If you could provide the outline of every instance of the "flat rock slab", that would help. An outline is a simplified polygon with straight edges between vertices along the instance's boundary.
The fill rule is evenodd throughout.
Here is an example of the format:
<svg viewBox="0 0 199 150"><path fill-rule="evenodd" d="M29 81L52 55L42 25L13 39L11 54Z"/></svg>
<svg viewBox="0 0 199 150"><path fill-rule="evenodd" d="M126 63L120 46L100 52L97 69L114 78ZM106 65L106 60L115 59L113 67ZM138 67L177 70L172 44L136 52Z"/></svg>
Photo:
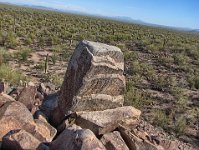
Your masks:
<svg viewBox="0 0 199 150"><path fill-rule="evenodd" d="M139 117L141 113L141 111L134 108L135 107L129 106L125 106L127 107L121 107L113 109L110 109L102 111L84 112L77 112L77 115L76 124L82 127L83 128L89 129L95 133L97 135L106 134L104 133L110 132L117 128L119 124L123 123L128 122L129 124L135 122Z"/></svg>
<svg viewBox="0 0 199 150"><path fill-rule="evenodd" d="M82 129L79 127L75 125L74 125L71 127L66 129L59 135L55 141L53 141L50 148L53 150L106 150L106 149L103 145L95 136L89 129Z"/></svg>
<svg viewBox="0 0 199 150"><path fill-rule="evenodd" d="M33 150L38 148L41 143L38 139L36 139L33 135L29 133L24 130L19 130L17 131L16 131L7 135L3 138L2 147L2 149L17 150Z"/></svg>
<svg viewBox="0 0 199 150"><path fill-rule="evenodd" d="M102 143L103 143L107 150L129 150L129 149L126 144L124 140L122 138L119 132L117 131L112 132L114 133L108 133L103 135L101 139L100 139Z"/></svg>
<svg viewBox="0 0 199 150"><path fill-rule="evenodd" d="M60 118L60 120L55 120L55 124L59 124L64 117L64 115L67 115L68 111L96 111L110 109L119 107L123 106L124 100L124 96L123 96L125 88L125 78L123 74L124 70L124 58L123 54L119 48L105 44L87 41L81 41L78 45L73 54L70 60L60 92L58 103L59 112L54 114L60 114L52 118Z"/></svg>

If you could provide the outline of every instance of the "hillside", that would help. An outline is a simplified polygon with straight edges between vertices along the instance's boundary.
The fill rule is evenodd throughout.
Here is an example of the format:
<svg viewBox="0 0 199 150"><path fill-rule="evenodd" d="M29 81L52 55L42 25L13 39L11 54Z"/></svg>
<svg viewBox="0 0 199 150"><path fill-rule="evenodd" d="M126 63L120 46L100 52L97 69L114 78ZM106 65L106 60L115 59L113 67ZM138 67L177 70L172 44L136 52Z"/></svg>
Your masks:
<svg viewBox="0 0 199 150"><path fill-rule="evenodd" d="M125 76L127 80L127 86L125 94L125 104L134 106L142 111L142 118L157 127L159 127L171 135L191 144L197 145L199 136L198 132L199 112L199 95L198 91L199 87L199 36L195 34L146 26L130 24L91 17L87 17L43 10L11 6L0 4L0 79L2 79L13 87L20 85L22 81L34 81L35 83L44 82L50 82L54 84L59 88L62 82L67 66L70 57L77 44L83 39L105 43L119 47L123 51L125 58Z"/></svg>

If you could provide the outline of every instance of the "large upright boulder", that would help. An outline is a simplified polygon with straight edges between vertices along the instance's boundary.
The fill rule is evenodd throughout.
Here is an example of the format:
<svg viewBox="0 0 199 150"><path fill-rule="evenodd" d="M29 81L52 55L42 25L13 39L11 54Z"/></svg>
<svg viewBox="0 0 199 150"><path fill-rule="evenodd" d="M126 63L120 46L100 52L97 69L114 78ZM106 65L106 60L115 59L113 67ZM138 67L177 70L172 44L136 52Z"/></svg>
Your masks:
<svg viewBox="0 0 199 150"><path fill-rule="evenodd" d="M124 99L123 95L125 87L125 77L123 76L124 66L124 59L123 54L119 48L100 43L98 43L87 41L81 41L75 50L72 56L68 66L64 81L62 85L58 102L58 108L61 114L60 120L69 110L76 111L94 111L101 110L110 109L123 106Z"/></svg>

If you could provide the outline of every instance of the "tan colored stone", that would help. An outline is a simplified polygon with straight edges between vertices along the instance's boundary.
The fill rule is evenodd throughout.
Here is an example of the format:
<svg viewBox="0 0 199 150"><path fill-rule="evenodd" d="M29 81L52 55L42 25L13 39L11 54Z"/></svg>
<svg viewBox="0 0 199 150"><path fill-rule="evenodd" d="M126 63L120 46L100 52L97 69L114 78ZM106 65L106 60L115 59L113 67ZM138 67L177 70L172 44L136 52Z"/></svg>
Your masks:
<svg viewBox="0 0 199 150"><path fill-rule="evenodd" d="M101 141L106 148L108 150L129 150L129 149L124 141L121 136L119 132L117 131L112 132L114 133L108 133L103 135L101 139Z"/></svg>
<svg viewBox="0 0 199 150"><path fill-rule="evenodd" d="M15 101L15 99L14 99L10 96L6 94L2 93L0 93L0 108L7 102L11 101Z"/></svg>
<svg viewBox="0 0 199 150"><path fill-rule="evenodd" d="M59 135L55 141L53 141L50 148L52 149L50 150L73 150L77 149L86 150L106 150L102 143L101 143L89 129L82 129L79 127L75 125L74 125L71 127L66 129Z"/></svg>
<svg viewBox="0 0 199 150"><path fill-rule="evenodd" d="M32 111L35 103L35 98L37 91L37 90L35 86L32 86L28 85L28 86L24 88L18 97L17 100L18 101L24 104L28 109L28 110Z"/></svg>
<svg viewBox="0 0 199 150"><path fill-rule="evenodd" d="M92 131L97 135L106 134L104 133L110 132L117 128L119 124L121 124L129 121L130 122L132 123L136 121L139 117L141 113L141 111L134 108L135 107L129 106L125 106L127 107L121 107L113 109L104 110L104 111L85 112L77 112L77 115L76 124L84 128L90 129Z"/></svg>
<svg viewBox="0 0 199 150"><path fill-rule="evenodd" d="M33 135L39 139L40 141L45 142L51 142L56 135L57 132L55 128L50 125L50 124L46 122L41 120L35 119L36 126L35 133Z"/></svg>
<svg viewBox="0 0 199 150"><path fill-rule="evenodd" d="M23 129L27 131L34 131L35 125L33 118L31 114L28 110L22 103L15 101L8 101L10 102L6 102L0 109L0 138L1 138L5 135L12 130Z"/></svg>
<svg viewBox="0 0 199 150"><path fill-rule="evenodd" d="M34 150L38 148L41 143L38 139L36 139L33 135L29 133L24 130L19 130L9 134L3 138L2 148L4 149L15 150Z"/></svg>

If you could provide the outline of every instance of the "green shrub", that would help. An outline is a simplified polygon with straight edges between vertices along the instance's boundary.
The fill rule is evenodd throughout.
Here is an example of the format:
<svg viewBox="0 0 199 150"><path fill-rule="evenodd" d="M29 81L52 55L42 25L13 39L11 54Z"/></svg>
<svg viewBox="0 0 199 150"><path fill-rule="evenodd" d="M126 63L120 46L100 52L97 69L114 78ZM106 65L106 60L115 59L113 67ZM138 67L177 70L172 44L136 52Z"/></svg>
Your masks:
<svg viewBox="0 0 199 150"><path fill-rule="evenodd" d="M132 62L131 62L129 67L128 72L130 75L137 74L141 74L142 73L142 69L140 63L138 61L134 61Z"/></svg>
<svg viewBox="0 0 199 150"><path fill-rule="evenodd" d="M199 89L199 77L196 77L195 80L195 84L194 85L196 89Z"/></svg>
<svg viewBox="0 0 199 150"><path fill-rule="evenodd" d="M158 126L163 127L161 128L166 129L169 123L169 120L170 122L169 116L167 116L165 112L162 110L157 109L156 111L155 109L154 113L153 111L154 117L153 123Z"/></svg>
<svg viewBox="0 0 199 150"><path fill-rule="evenodd" d="M52 83L56 85L57 86L61 86L61 85L63 81L63 77L60 76L56 74L52 76L51 77Z"/></svg>
<svg viewBox="0 0 199 150"><path fill-rule="evenodd" d="M0 79L3 79L7 82L13 84L19 84L21 79L23 81L26 80L25 76L24 76L18 72L14 70L9 66L7 64L4 64L0 65Z"/></svg>
<svg viewBox="0 0 199 150"><path fill-rule="evenodd" d="M124 57L126 61L134 61L138 59L138 54L135 52L125 51L124 53Z"/></svg>
<svg viewBox="0 0 199 150"><path fill-rule="evenodd" d="M184 117L181 117L181 118L177 120L175 127L175 132L176 130L177 135L184 135L186 130L187 125L186 120Z"/></svg>
<svg viewBox="0 0 199 150"><path fill-rule="evenodd" d="M146 105L150 105L152 102L149 96L144 92L132 86L131 82L129 86L128 84L128 88L125 94L125 98L126 102L125 100L126 105L130 105L135 107L141 109Z"/></svg>
<svg viewBox="0 0 199 150"><path fill-rule="evenodd" d="M54 66L55 64L58 59L58 53L54 51L52 54L51 59L53 63Z"/></svg>
<svg viewBox="0 0 199 150"><path fill-rule="evenodd" d="M189 57L188 57L182 53L178 53L180 54L174 54L173 59L174 57L174 63L175 63L180 66L188 65L187 64L189 60Z"/></svg>
<svg viewBox="0 0 199 150"><path fill-rule="evenodd" d="M15 34L11 32L10 34L9 32L6 38L6 47L11 48L16 48L16 47L19 43L19 42Z"/></svg>
<svg viewBox="0 0 199 150"><path fill-rule="evenodd" d="M174 62L174 58L170 56L165 57L167 56L160 56L158 60L160 61L158 62L165 64L165 65L170 64L172 64Z"/></svg>
<svg viewBox="0 0 199 150"><path fill-rule="evenodd" d="M173 95L175 99L176 106L177 106L179 111L184 111L185 107L186 108L188 100L188 96L185 94L183 89L176 87L174 88L173 88L171 92Z"/></svg>
<svg viewBox="0 0 199 150"><path fill-rule="evenodd" d="M11 56L10 55L7 51L8 50L3 49L5 48L0 48L0 65L4 63L7 63L9 60Z"/></svg>
<svg viewBox="0 0 199 150"><path fill-rule="evenodd" d="M23 48L22 47L20 51L19 49L18 55L20 58L20 60L25 61L27 60L29 55L30 55L31 51L31 49L24 47Z"/></svg>
<svg viewBox="0 0 199 150"><path fill-rule="evenodd" d="M28 45L32 44L33 42L32 38L31 37L27 37L25 40L25 44Z"/></svg>

